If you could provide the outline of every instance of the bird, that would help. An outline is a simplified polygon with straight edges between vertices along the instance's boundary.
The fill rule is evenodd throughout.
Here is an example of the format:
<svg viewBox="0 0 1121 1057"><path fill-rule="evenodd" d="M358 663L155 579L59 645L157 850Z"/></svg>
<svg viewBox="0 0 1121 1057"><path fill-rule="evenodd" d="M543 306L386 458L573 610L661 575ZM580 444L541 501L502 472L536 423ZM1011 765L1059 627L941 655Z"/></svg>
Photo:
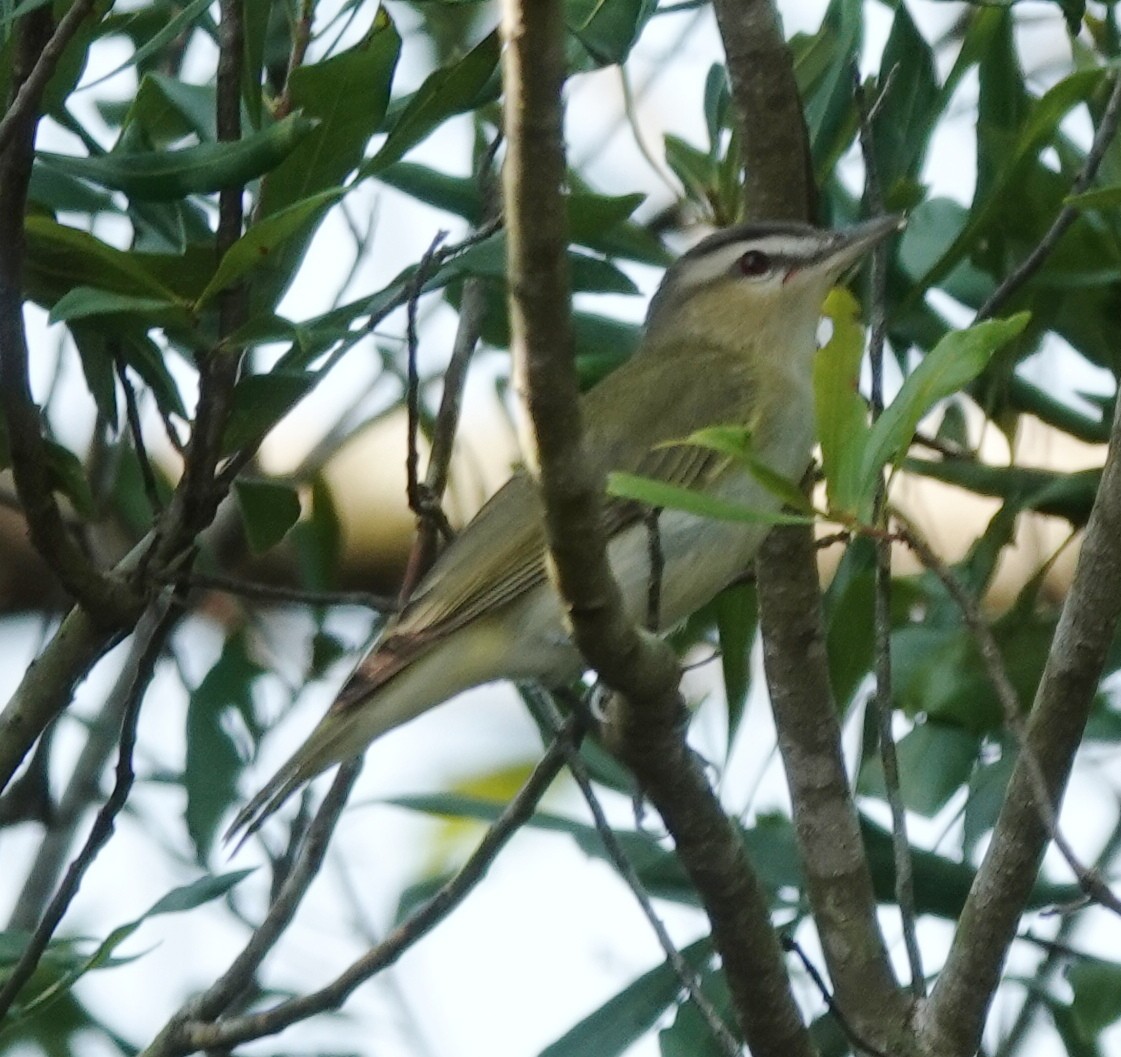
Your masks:
<svg viewBox="0 0 1121 1057"><path fill-rule="evenodd" d="M749 223L718 230L681 255L667 270L649 305L636 353L581 397L587 455L598 474L621 471L688 488L762 511L776 511L782 501L746 469L719 452L684 441L699 430L725 425L747 428L755 460L796 483L811 465L813 441L812 367L823 301L837 280L875 246L901 228L903 219L892 214L839 231L783 222ZM503 679L562 685L580 676L585 667L565 623L563 606L548 577L541 501L531 476L516 471L441 553L401 610L394 615L308 738L236 816L225 837L246 839L300 787L329 767L364 751L373 740L471 687ZM769 527L766 523L709 519L667 508L657 521L661 555L659 624L669 628L701 607L746 570ZM651 574L649 529L639 504L606 497L603 510L609 561L630 618L640 622L646 615Z"/></svg>

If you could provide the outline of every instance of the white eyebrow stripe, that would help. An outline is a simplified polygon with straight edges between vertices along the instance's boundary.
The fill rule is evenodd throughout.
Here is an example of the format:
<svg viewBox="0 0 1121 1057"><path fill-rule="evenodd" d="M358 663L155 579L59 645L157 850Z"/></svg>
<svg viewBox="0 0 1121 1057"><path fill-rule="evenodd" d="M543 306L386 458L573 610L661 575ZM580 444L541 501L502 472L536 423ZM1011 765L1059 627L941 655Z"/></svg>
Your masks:
<svg viewBox="0 0 1121 1057"><path fill-rule="evenodd" d="M685 275L691 288L704 285L727 274L743 254L751 250L762 252L780 264L812 260L821 250L821 241L815 238L802 238L792 234L777 234L753 237L726 243L688 258L688 266Z"/></svg>

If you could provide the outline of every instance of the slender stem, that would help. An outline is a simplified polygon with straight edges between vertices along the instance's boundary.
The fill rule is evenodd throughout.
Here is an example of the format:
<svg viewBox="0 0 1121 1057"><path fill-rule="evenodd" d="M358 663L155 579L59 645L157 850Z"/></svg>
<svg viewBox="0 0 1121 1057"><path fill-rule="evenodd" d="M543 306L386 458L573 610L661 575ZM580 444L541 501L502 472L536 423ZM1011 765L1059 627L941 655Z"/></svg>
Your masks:
<svg viewBox="0 0 1121 1057"><path fill-rule="evenodd" d="M891 650L891 541L883 534L875 539L874 642L875 693L872 702L878 722L880 755L892 824L892 840L896 896L911 976L911 991L915 998L923 998L927 991L916 927L917 917L912 856L908 838L906 812L901 790L897 748L894 737ZM871 373L871 412L873 423L884 412L883 366L886 325L885 309L887 272L886 246L881 244L873 248L870 267L869 350ZM872 125L874 114L891 86L883 84L879 98L874 104L866 100L858 68L853 66L854 92L860 120L859 137L865 169L865 198L871 215L883 215L884 205L876 159ZM887 528L887 486L881 472L876 484L873 506L873 524L880 529Z"/></svg>
<svg viewBox="0 0 1121 1057"><path fill-rule="evenodd" d="M75 0L49 36L34 54L34 65L19 87L0 121L0 154L20 133L20 129L30 120L37 121L42 95L66 48L93 9L96 0ZM24 16L25 20L38 12L30 12Z"/></svg>
<svg viewBox="0 0 1121 1057"><path fill-rule="evenodd" d="M116 818L124 807L135 778L132 760L141 705L165 641L177 617L175 606L168 601L154 604L146 618L142 618L137 632L145 637L145 648L139 659L122 719L115 784L111 794L98 813L85 844L75 859L18 961L0 988L0 1020L6 1015L13 1002L34 972L50 940L78 891L84 876L114 832Z"/></svg>
<svg viewBox="0 0 1121 1057"><path fill-rule="evenodd" d="M1057 213L1048 230L1031 252L1001 283L986 300L977 312L976 321L986 319L996 314L1011 298L1042 266L1058 244L1062 236L1079 215L1079 207L1067 204ZM1121 116L1121 75L1113 74L1111 91L1086 159L1071 186L1070 195L1077 195L1087 190L1094 180L1107 150L1116 135Z"/></svg>
<svg viewBox="0 0 1121 1057"><path fill-rule="evenodd" d="M459 872L402 924L389 933L383 941L354 963L330 984L313 993L285 1001L265 1011L244 1016L224 1018L215 1022L188 1021L165 1030L140 1057L169 1057L198 1050L219 1050L272 1034L316 1014L339 1008L357 987L393 963L455 910L484 878L492 863L516 831L530 819L564 762L563 741L573 739L573 727L570 723L546 752L521 790L497 819Z"/></svg>

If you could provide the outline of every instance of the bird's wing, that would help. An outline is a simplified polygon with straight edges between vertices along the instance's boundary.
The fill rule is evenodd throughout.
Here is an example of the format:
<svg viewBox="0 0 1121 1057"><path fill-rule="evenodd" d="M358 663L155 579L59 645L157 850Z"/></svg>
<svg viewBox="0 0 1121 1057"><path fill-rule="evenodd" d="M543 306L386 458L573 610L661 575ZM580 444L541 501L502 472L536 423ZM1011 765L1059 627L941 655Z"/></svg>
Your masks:
<svg viewBox="0 0 1121 1057"><path fill-rule="evenodd" d="M517 473L486 504L443 553L361 666L336 707L363 700L377 687L450 632L522 595L546 580L545 541L540 501L534 484L525 473ZM749 400L749 378L727 371L727 364L698 362L697 351L670 364L646 400L617 401L618 387L633 386L634 358L593 389L584 400L589 450L601 472L619 470L686 488L701 487L724 467L727 456L691 445L661 444L683 439L702 427L743 421ZM605 528L609 537L641 518L643 507L634 501L611 499L605 505ZM729 375L718 393L697 384L697 372L717 368Z"/></svg>

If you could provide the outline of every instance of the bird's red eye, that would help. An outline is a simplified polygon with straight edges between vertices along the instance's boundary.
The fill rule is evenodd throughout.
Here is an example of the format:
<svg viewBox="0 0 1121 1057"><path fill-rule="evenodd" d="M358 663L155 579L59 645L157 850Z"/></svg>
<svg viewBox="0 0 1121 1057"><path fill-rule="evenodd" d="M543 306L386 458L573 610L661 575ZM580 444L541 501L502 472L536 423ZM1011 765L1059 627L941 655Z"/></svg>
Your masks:
<svg viewBox="0 0 1121 1057"><path fill-rule="evenodd" d="M771 258L760 250L749 250L740 257L738 262L741 273L747 277L756 277L766 274L771 268Z"/></svg>

